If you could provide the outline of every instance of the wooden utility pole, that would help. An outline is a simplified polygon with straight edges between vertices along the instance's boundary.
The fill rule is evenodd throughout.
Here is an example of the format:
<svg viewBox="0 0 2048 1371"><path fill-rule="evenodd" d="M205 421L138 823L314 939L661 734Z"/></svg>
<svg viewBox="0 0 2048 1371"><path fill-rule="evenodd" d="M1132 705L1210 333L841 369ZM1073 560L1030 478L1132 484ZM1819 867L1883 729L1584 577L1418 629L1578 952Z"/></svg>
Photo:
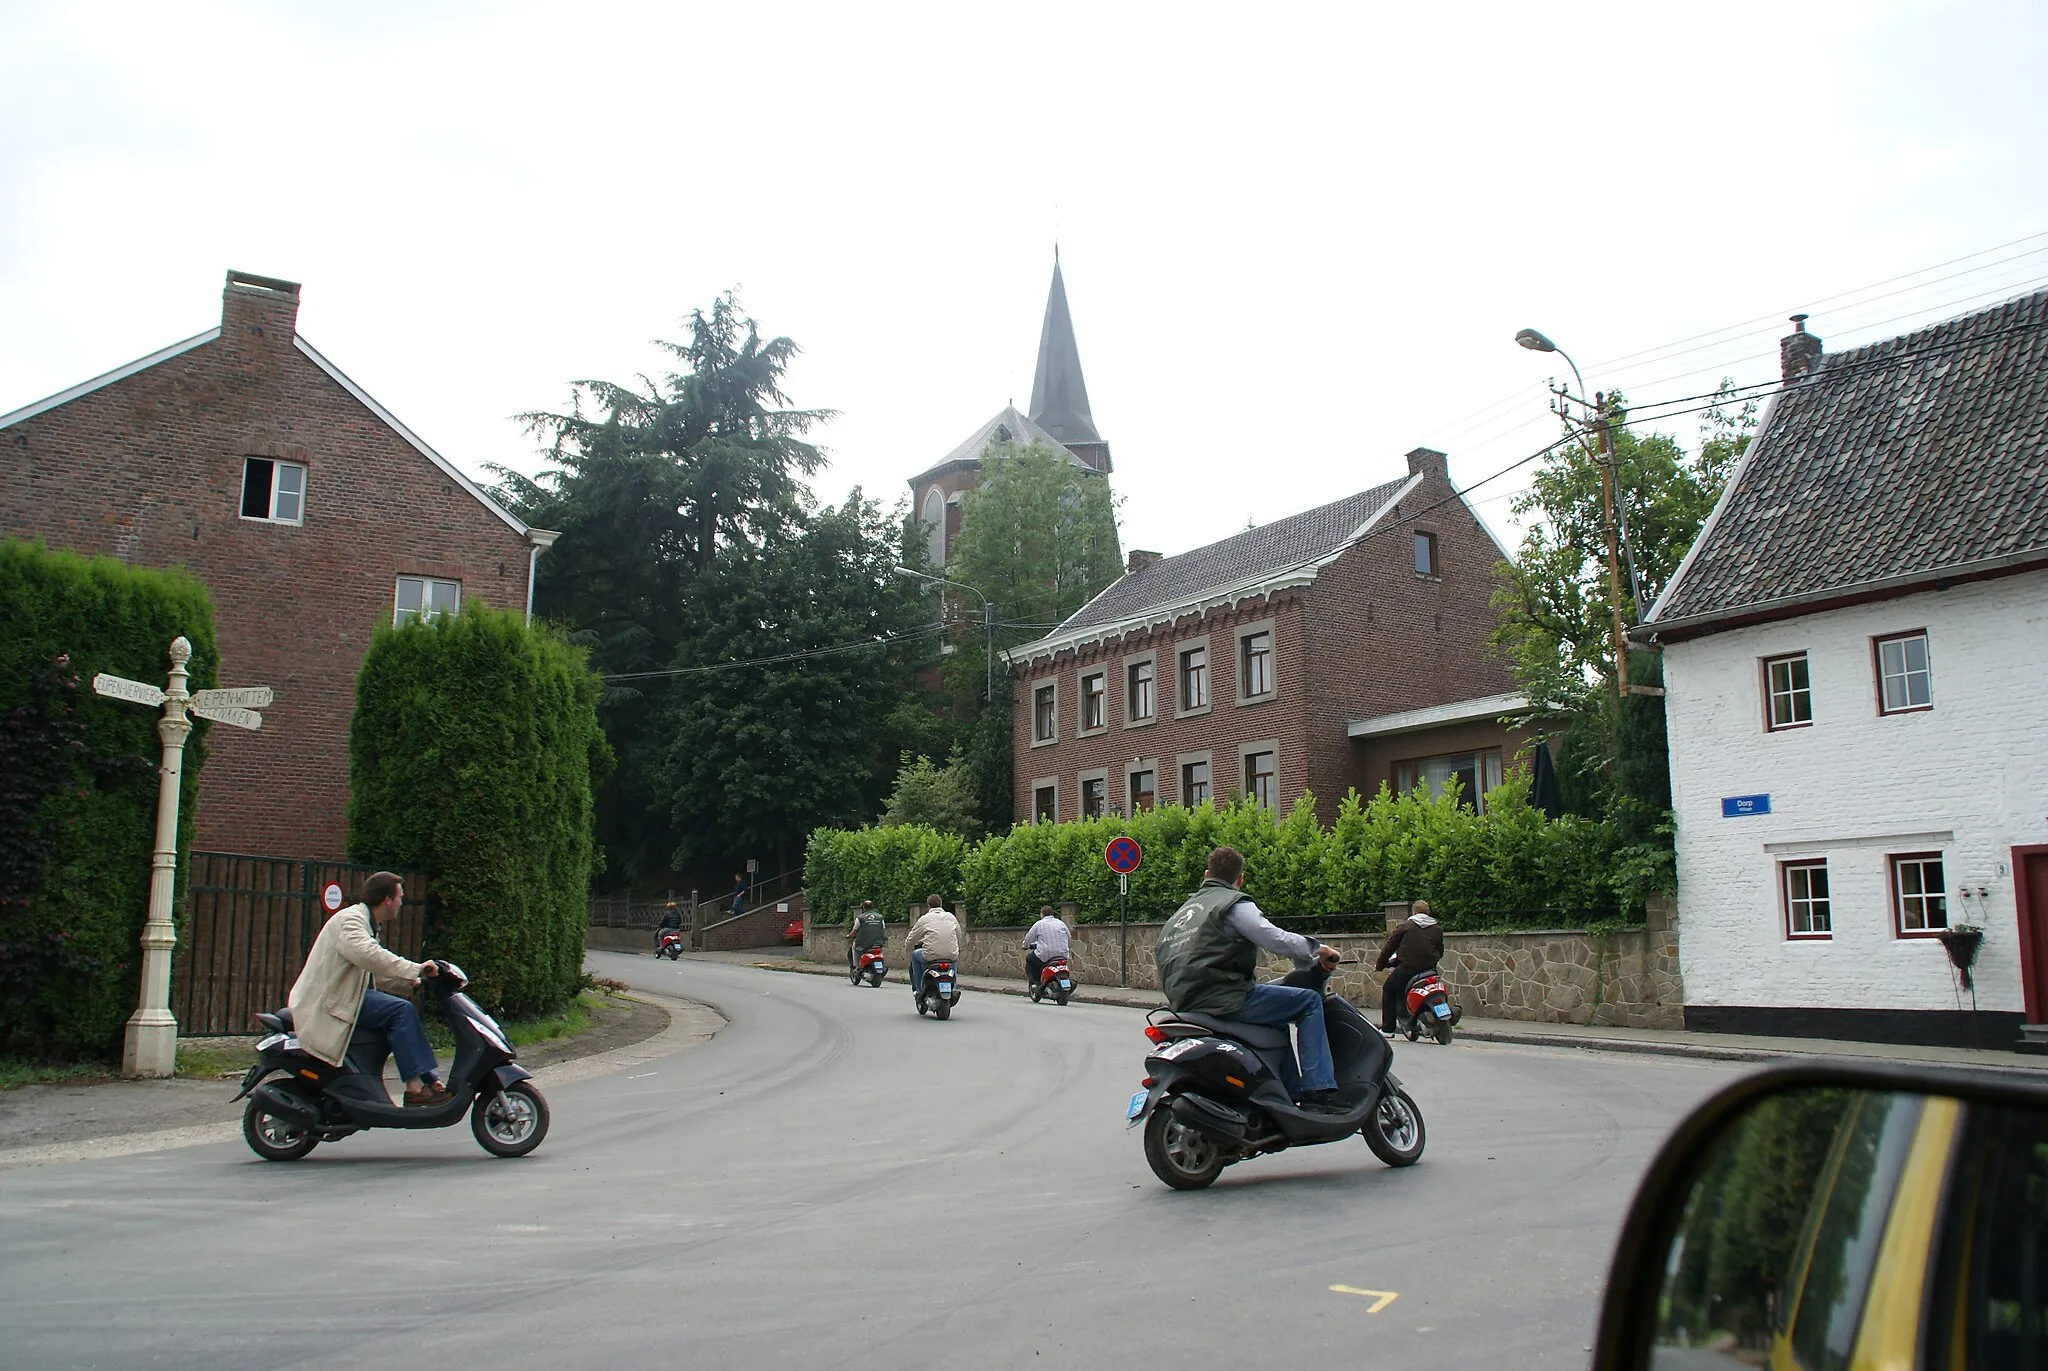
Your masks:
<svg viewBox="0 0 2048 1371"><path fill-rule="evenodd" d="M1607 570L1618 696L1626 698L1630 690L1617 558L1617 538L1615 516L1615 461L1604 393L1595 393L1595 403L1604 514Z"/></svg>

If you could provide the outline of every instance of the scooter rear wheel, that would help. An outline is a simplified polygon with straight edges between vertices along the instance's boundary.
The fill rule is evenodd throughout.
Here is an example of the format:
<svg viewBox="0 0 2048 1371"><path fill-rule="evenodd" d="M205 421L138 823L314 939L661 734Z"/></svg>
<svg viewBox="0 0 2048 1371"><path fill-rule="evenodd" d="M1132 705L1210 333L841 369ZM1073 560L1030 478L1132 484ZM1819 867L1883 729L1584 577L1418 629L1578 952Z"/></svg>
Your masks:
<svg viewBox="0 0 2048 1371"><path fill-rule="evenodd" d="M1069 1001L1070 992L1064 991L1056 992L1056 1001L1058 1005L1063 1006L1067 1005Z"/></svg>
<svg viewBox="0 0 2048 1371"><path fill-rule="evenodd" d="M934 1004L933 1013L935 1018L941 1021L948 1020L952 1008L950 1000L942 998Z"/></svg>
<svg viewBox="0 0 2048 1371"><path fill-rule="evenodd" d="M244 1139L257 1155L267 1161L293 1161L303 1158L319 1144L318 1135L266 1110L252 1097L245 1107L243 1125Z"/></svg>
<svg viewBox="0 0 2048 1371"><path fill-rule="evenodd" d="M1426 1130L1420 1110L1404 1090L1395 1089L1385 1093L1361 1129L1366 1142L1377 1158L1390 1167L1404 1167L1412 1165L1420 1159L1426 1143Z"/></svg>
<svg viewBox="0 0 2048 1371"><path fill-rule="evenodd" d="M1436 1042L1442 1045L1450 1045L1452 1038L1452 1027L1450 1021L1445 1019L1439 1019L1434 1027L1433 1031Z"/></svg>
<svg viewBox="0 0 2048 1371"><path fill-rule="evenodd" d="M1227 1163L1223 1150L1215 1139L1182 1124L1173 1117L1171 1100L1161 1100L1145 1124L1144 1149L1147 1161L1156 1176L1171 1187L1182 1190L1197 1190L1211 1185Z"/></svg>
<svg viewBox="0 0 2048 1371"><path fill-rule="evenodd" d="M540 1092L528 1081L521 1080L502 1090L477 1098L471 1109L472 1130L477 1141L486 1151L500 1157L520 1157L532 1152L546 1136L550 1119L548 1107Z"/></svg>
<svg viewBox="0 0 2048 1371"><path fill-rule="evenodd" d="M878 988L883 984L883 975L879 972L869 972L869 982L871 987Z"/></svg>

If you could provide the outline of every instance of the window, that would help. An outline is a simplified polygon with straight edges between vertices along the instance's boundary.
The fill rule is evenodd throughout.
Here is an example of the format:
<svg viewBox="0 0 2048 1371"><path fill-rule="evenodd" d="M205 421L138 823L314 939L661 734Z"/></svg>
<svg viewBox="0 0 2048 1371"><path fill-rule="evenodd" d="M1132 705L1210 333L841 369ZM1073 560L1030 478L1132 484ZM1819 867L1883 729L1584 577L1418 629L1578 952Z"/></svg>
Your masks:
<svg viewBox="0 0 2048 1371"><path fill-rule="evenodd" d="M1272 750L1247 753L1244 758L1244 794L1263 807L1272 808L1275 802L1276 755Z"/></svg>
<svg viewBox="0 0 2048 1371"><path fill-rule="evenodd" d="M1206 646L1185 649L1179 655L1180 707L1183 712L1206 708L1209 704L1209 687L1208 650Z"/></svg>
<svg viewBox="0 0 2048 1371"><path fill-rule="evenodd" d="M460 581L402 576L397 579L394 626L402 625L410 619L431 620L442 615L456 613L459 607Z"/></svg>
<svg viewBox="0 0 2048 1371"><path fill-rule="evenodd" d="M1437 556L1437 538L1434 533L1416 532L1413 539L1414 569L1417 576L1432 577L1439 575Z"/></svg>
<svg viewBox="0 0 2048 1371"><path fill-rule="evenodd" d="M1881 715L1931 708L1931 678L1927 635L1921 630L1875 641Z"/></svg>
<svg viewBox="0 0 2048 1371"><path fill-rule="evenodd" d="M1423 784L1430 798L1439 798L1448 793L1453 779L1457 782L1460 803L1484 813L1486 793L1502 783L1502 754L1497 748L1476 752L1418 759L1401 762L1395 767L1395 789L1404 794Z"/></svg>
<svg viewBox="0 0 2048 1371"><path fill-rule="evenodd" d="M1270 629L1247 634L1240 640L1240 686L1241 698L1250 699L1270 694L1273 690L1272 635Z"/></svg>
<svg viewBox="0 0 2048 1371"><path fill-rule="evenodd" d="M1106 712L1106 673L1098 672L1081 677L1081 713L1080 728L1085 731L1105 728Z"/></svg>
<svg viewBox="0 0 2048 1371"><path fill-rule="evenodd" d="M1056 738L1056 684L1038 686L1034 691L1033 734L1034 744L1050 742Z"/></svg>
<svg viewBox="0 0 2048 1371"><path fill-rule="evenodd" d="M1181 767L1181 803L1185 806L1194 806L1210 800L1212 796L1211 783L1211 765L1209 761L1185 762Z"/></svg>
<svg viewBox="0 0 2048 1371"><path fill-rule="evenodd" d="M1128 781L1129 810L1133 814L1154 809L1157 802L1157 788L1156 771L1150 768L1129 773Z"/></svg>
<svg viewBox="0 0 2048 1371"><path fill-rule="evenodd" d="M1148 721L1155 716L1154 681L1154 662L1148 659L1130 664L1127 668L1127 720L1133 723Z"/></svg>
<svg viewBox="0 0 2048 1371"><path fill-rule="evenodd" d="M1889 858L1896 926L1899 936L1931 936L1948 927L1943 857L1939 852L1895 855Z"/></svg>
<svg viewBox="0 0 2048 1371"><path fill-rule="evenodd" d="M1033 813L1033 822L1057 822L1057 784L1048 782L1034 786Z"/></svg>
<svg viewBox="0 0 2048 1371"><path fill-rule="evenodd" d="M1767 728L1772 731L1810 725L1812 719L1809 662L1804 652L1765 660L1767 700Z"/></svg>
<svg viewBox="0 0 2048 1371"><path fill-rule="evenodd" d="M241 507L242 518L293 524L302 523L307 469L304 465L251 457L246 459Z"/></svg>
<svg viewBox="0 0 2048 1371"><path fill-rule="evenodd" d="M1107 799L1106 777L1100 774L1082 777L1080 781L1081 803L1081 817L1086 818L1101 818L1106 812Z"/></svg>
<svg viewBox="0 0 2048 1371"><path fill-rule="evenodd" d="M1781 865L1781 879L1788 938L1831 938L1831 916L1828 874L1825 860L1806 862L1788 862Z"/></svg>
<svg viewBox="0 0 2048 1371"><path fill-rule="evenodd" d="M922 518L925 528L927 559L933 567L943 567L946 561L946 542L947 506L943 493L935 486L928 491L924 502Z"/></svg>

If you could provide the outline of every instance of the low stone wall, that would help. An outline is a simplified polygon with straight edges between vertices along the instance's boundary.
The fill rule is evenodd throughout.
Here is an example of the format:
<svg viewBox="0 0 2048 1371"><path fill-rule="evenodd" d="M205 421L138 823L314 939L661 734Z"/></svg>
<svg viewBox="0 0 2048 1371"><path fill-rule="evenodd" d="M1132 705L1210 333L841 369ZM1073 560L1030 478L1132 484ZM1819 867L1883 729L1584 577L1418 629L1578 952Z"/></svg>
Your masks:
<svg viewBox="0 0 2048 1371"><path fill-rule="evenodd" d="M1653 927L1598 935L1579 930L1551 930L1497 934L1448 933L1441 971L1455 1002L1472 1015L1535 1022L1658 1028L1684 1027L1675 928ZM1383 976L1371 969L1384 937L1353 934L1326 937L1347 959L1333 978L1333 990L1376 1016ZM965 974L1023 979L1022 927L970 927L960 963ZM1069 966L1083 984L1118 985L1119 929L1115 924L1084 924L1073 927ZM1152 954L1159 923L1128 925L1129 986L1155 990L1158 984ZM810 960L844 964L847 926L806 923L803 955ZM887 955L892 968L904 969L906 922L890 921ZM1262 957L1260 979L1276 979L1290 968L1282 959Z"/></svg>

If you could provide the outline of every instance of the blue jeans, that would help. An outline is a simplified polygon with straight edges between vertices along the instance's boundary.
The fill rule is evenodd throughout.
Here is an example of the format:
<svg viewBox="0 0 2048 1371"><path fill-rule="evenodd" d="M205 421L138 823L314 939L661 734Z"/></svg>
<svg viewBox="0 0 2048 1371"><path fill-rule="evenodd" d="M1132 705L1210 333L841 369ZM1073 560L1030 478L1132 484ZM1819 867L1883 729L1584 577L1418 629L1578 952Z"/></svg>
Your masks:
<svg viewBox="0 0 2048 1371"><path fill-rule="evenodd" d="M410 1001L371 988L366 990L358 1018L358 1027L383 1034L389 1045L400 1075L404 1081L437 1077L437 1061L416 1009Z"/></svg>
<svg viewBox="0 0 2048 1371"><path fill-rule="evenodd" d="M1323 1014L1321 994L1310 989L1272 984L1253 985L1242 1007L1233 1017L1251 1023L1277 1025L1291 1023L1295 1024L1303 1087L1307 1090L1331 1090L1336 1085Z"/></svg>
<svg viewBox="0 0 2048 1371"><path fill-rule="evenodd" d="M910 950L910 983L915 1003L920 996L925 964L925 957L922 947Z"/></svg>

